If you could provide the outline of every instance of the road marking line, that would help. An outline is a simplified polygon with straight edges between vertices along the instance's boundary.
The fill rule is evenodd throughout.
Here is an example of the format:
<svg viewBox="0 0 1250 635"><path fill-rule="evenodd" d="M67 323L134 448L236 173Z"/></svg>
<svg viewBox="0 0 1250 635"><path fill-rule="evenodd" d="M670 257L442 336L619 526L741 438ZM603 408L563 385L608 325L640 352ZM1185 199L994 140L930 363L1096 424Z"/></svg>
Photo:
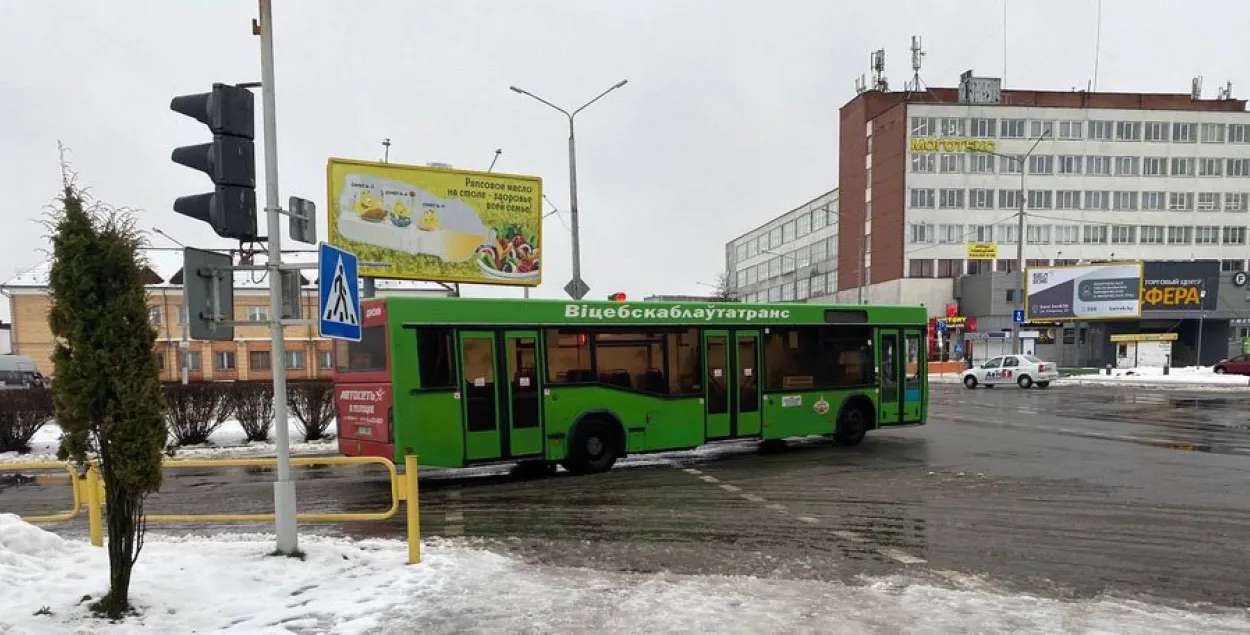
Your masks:
<svg viewBox="0 0 1250 635"><path fill-rule="evenodd" d="M896 548L882 548L877 551L882 554L903 564L926 564L927 560L906 553Z"/></svg>
<svg viewBox="0 0 1250 635"><path fill-rule="evenodd" d="M460 523L464 523L464 517L463 512L459 511L449 511L445 513L445 522L449 524Z"/></svg>
<svg viewBox="0 0 1250 635"><path fill-rule="evenodd" d="M749 493L743 493L742 496L745 499L751 502L760 503L765 503L766 499L755 494Z"/></svg>
<svg viewBox="0 0 1250 635"><path fill-rule="evenodd" d="M772 503L765 505L770 509L772 509L781 513L788 513L787 509L784 505L777 503Z"/></svg>
<svg viewBox="0 0 1250 635"><path fill-rule="evenodd" d="M812 524L816 524L819 522L816 518L808 516L797 516L798 520L807 523Z"/></svg>
<svg viewBox="0 0 1250 635"><path fill-rule="evenodd" d="M853 542L867 542L867 539L861 535L855 532L844 530L836 530L832 532L834 536Z"/></svg>
<svg viewBox="0 0 1250 635"><path fill-rule="evenodd" d="M684 468L683 471L687 472L687 473L695 475L699 475L703 473L699 470L694 468Z"/></svg>
<svg viewBox="0 0 1250 635"><path fill-rule="evenodd" d="M720 484L719 487L724 490L730 492L740 492L741 488L737 486L730 484Z"/></svg>
<svg viewBox="0 0 1250 635"><path fill-rule="evenodd" d="M710 483L719 483L719 479L709 475L703 475L698 478L704 481Z"/></svg>
<svg viewBox="0 0 1250 635"><path fill-rule="evenodd" d="M465 530L464 525L447 525L444 532L444 535L450 537L458 537L463 536Z"/></svg>

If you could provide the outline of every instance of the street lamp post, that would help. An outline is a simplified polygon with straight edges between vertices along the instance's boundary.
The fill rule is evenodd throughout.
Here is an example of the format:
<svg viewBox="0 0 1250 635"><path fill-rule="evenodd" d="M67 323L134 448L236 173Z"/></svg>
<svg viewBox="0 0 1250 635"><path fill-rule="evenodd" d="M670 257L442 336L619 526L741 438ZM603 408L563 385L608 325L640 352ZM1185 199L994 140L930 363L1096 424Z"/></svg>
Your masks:
<svg viewBox="0 0 1250 635"><path fill-rule="evenodd" d="M564 114L568 120L569 132L569 139L568 143L569 153L570 205L570 210L572 241L572 261L574 287L581 286L580 252L576 170L574 119L577 114L609 93L624 86L628 80L622 80L570 113L570 112L530 92L515 86L509 86L512 91L532 98Z"/></svg>

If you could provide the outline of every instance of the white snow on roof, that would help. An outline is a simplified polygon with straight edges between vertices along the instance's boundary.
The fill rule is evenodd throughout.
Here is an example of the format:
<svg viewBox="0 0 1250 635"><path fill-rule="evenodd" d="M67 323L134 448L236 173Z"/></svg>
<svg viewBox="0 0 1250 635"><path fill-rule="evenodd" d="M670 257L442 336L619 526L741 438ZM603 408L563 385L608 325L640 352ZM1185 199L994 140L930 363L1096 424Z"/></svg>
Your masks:
<svg viewBox="0 0 1250 635"><path fill-rule="evenodd" d="M181 271L183 264L183 250L175 248L149 248L141 251L148 267L162 282L149 284L149 288L157 289L182 287L170 281ZM33 267L19 272L16 276L0 285L0 288L47 288L52 260L47 260ZM435 283L395 280L375 279L375 288L379 291L403 291L444 292L443 288ZM244 271L235 273L235 289L268 289L268 277L264 272ZM293 250L289 252L284 250L283 263L317 263L317 250ZM314 268L300 271L307 281L306 288L317 288L317 272ZM252 263L259 265L268 261L263 250L253 257ZM237 252L234 261L238 263Z"/></svg>

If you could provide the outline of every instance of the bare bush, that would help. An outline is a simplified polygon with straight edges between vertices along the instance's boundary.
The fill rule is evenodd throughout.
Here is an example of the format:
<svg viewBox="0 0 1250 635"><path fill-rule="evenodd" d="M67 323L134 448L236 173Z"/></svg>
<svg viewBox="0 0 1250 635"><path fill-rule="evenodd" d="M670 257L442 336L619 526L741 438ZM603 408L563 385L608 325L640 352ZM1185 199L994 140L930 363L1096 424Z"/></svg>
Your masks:
<svg viewBox="0 0 1250 635"><path fill-rule="evenodd" d="M25 454L31 451L30 441L41 428L53 420L55 410L52 391L45 388L27 388L25 389L0 390L0 452L16 451L20 454Z"/></svg>
<svg viewBox="0 0 1250 635"><path fill-rule="evenodd" d="M290 382L288 389L288 404L292 414L299 421L305 442L326 438L326 432L336 415L332 380L302 380Z"/></svg>
<svg viewBox="0 0 1250 635"><path fill-rule="evenodd" d="M240 381L231 386L227 398L231 410L243 429L248 441L268 442L274 416L273 383L261 381Z"/></svg>
<svg viewBox="0 0 1250 635"><path fill-rule="evenodd" d="M167 409L167 422L176 445L181 446L204 444L210 437L232 413L232 402L227 397L229 389L227 384L200 381L186 384L166 383L164 387L164 393Z"/></svg>

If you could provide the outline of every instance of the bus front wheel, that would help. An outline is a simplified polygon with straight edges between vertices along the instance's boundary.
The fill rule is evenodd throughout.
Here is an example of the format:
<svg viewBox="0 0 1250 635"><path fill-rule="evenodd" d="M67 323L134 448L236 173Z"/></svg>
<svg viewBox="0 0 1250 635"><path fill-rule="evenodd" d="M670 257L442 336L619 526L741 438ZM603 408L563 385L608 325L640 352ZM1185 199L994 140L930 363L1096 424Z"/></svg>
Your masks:
<svg viewBox="0 0 1250 635"><path fill-rule="evenodd" d="M568 471L575 474L588 474L609 471L621 453L621 436L613 422L597 417L582 422L577 426L570 440L568 448L568 455L563 464Z"/></svg>
<svg viewBox="0 0 1250 635"><path fill-rule="evenodd" d="M844 407L837 421L835 433L835 439L839 444L849 446L858 445L864 438L871 425L871 413L864 404L852 403Z"/></svg>

